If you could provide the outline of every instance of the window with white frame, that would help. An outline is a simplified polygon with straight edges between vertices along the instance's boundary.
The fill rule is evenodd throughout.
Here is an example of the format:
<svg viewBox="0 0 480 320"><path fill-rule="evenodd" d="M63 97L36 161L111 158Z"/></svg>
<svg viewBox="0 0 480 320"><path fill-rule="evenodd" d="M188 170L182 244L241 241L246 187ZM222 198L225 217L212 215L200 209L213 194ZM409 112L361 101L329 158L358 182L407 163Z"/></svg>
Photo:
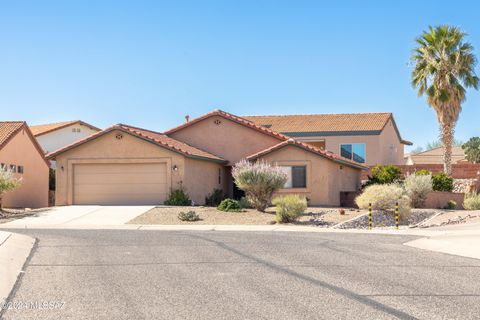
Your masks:
<svg viewBox="0 0 480 320"><path fill-rule="evenodd" d="M365 163L366 159L366 148L365 144L361 143L359 144L341 144L340 147L340 152L342 157L352 160L359 163Z"/></svg>
<svg viewBox="0 0 480 320"><path fill-rule="evenodd" d="M280 166L281 170L287 174L287 180L283 188L287 189L292 188L306 188L307 183L306 182L306 166Z"/></svg>

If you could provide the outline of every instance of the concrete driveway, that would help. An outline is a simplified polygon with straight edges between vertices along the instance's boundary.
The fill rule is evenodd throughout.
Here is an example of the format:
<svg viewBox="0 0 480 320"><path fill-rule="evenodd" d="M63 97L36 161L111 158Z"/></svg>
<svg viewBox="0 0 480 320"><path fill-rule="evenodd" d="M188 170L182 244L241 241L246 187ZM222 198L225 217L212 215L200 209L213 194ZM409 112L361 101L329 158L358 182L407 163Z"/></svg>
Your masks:
<svg viewBox="0 0 480 320"><path fill-rule="evenodd" d="M83 227L120 226L134 218L154 208L154 206L65 206L61 207L53 207L51 210L40 212L35 215L0 225L5 228L39 228L62 227Z"/></svg>

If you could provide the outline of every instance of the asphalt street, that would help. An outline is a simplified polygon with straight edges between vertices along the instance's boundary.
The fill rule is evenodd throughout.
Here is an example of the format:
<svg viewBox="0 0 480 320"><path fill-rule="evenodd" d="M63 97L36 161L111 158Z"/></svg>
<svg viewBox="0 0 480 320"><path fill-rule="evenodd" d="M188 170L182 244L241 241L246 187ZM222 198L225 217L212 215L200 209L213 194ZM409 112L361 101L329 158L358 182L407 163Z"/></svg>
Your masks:
<svg viewBox="0 0 480 320"><path fill-rule="evenodd" d="M480 319L480 260L421 250L401 245L416 237L366 234L282 232L156 231L113 230L14 230L37 238L37 242L7 306L2 311L3 319L416 319Z"/></svg>

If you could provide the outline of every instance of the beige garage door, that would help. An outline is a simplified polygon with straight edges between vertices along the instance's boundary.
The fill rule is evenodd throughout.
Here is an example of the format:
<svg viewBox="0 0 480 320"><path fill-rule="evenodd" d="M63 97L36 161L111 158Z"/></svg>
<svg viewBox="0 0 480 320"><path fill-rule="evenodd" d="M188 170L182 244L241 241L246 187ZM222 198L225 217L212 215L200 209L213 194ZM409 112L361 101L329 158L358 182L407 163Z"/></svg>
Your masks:
<svg viewBox="0 0 480 320"><path fill-rule="evenodd" d="M123 205L147 205L162 204L167 195L167 167L165 163L152 163L118 164L107 163L105 164L74 164L73 189L73 204Z"/></svg>

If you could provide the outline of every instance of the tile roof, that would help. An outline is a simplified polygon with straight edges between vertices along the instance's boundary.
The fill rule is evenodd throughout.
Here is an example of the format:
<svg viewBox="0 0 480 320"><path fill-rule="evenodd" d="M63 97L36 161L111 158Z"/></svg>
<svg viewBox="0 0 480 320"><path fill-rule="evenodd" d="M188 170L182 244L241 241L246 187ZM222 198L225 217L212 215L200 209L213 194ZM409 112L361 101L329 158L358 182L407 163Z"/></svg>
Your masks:
<svg viewBox="0 0 480 320"><path fill-rule="evenodd" d="M344 165L364 170L368 170L368 167L361 164L342 157L336 154L329 151L323 150L291 138L287 140L259 152L251 155L247 157L247 160L254 160L260 157L270 153L274 151L290 145L298 147L316 154L322 157L326 158Z"/></svg>
<svg viewBox="0 0 480 320"><path fill-rule="evenodd" d="M0 121L0 150L19 132L23 129L25 129L25 131L28 135L32 143L39 153L49 168L50 164L49 161L45 157L44 152L38 142L33 135L29 127L25 121Z"/></svg>
<svg viewBox="0 0 480 320"><path fill-rule="evenodd" d="M4 122L0 122L0 149L3 148L10 139L25 125L25 121L6 121Z"/></svg>
<svg viewBox="0 0 480 320"><path fill-rule="evenodd" d="M288 135L293 135L295 133L300 134L317 133L320 135L328 133L347 135L354 133L361 134L366 132L379 134L384 128L391 118L400 141L404 144L411 145L411 142L402 139L393 117L392 113L385 112L383 113L361 113L339 114L321 114L299 115L243 116L243 118L253 122L258 125L267 127L272 130Z"/></svg>
<svg viewBox="0 0 480 320"><path fill-rule="evenodd" d="M296 132L334 132L357 131L381 131L391 117L392 113L354 113L350 114L321 114L299 115L281 115L259 116L244 116L245 119L252 121L258 125L267 126L272 130L283 133Z"/></svg>
<svg viewBox="0 0 480 320"><path fill-rule="evenodd" d="M211 160L218 162L227 162L222 158L189 145L183 142L176 140L161 133L123 124L117 124L111 127L93 134L72 144L66 146L47 155L47 159L53 159L60 154L64 152L96 138L114 130L119 130L133 135L168 149L185 155L185 156L198 159Z"/></svg>
<svg viewBox="0 0 480 320"><path fill-rule="evenodd" d="M280 133L265 127L259 125L253 122L224 111L220 110L215 110L202 116L189 121L184 123L165 132L164 133L168 135L190 126L203 120L213 116L219 116L237 123L255 130L274 137L280 140L286 140L290 138Z"/></svg>
<svg viewBox="0 0 480 320"><path fill-rule="evenodd" d="M80 120L74 120L72 121L61 122L46 124L30 126L32 133L36 136L42 135L56 130L67 127L74 124L80 124L88 127L94 130L98 131L102 130Z"/></svg>

